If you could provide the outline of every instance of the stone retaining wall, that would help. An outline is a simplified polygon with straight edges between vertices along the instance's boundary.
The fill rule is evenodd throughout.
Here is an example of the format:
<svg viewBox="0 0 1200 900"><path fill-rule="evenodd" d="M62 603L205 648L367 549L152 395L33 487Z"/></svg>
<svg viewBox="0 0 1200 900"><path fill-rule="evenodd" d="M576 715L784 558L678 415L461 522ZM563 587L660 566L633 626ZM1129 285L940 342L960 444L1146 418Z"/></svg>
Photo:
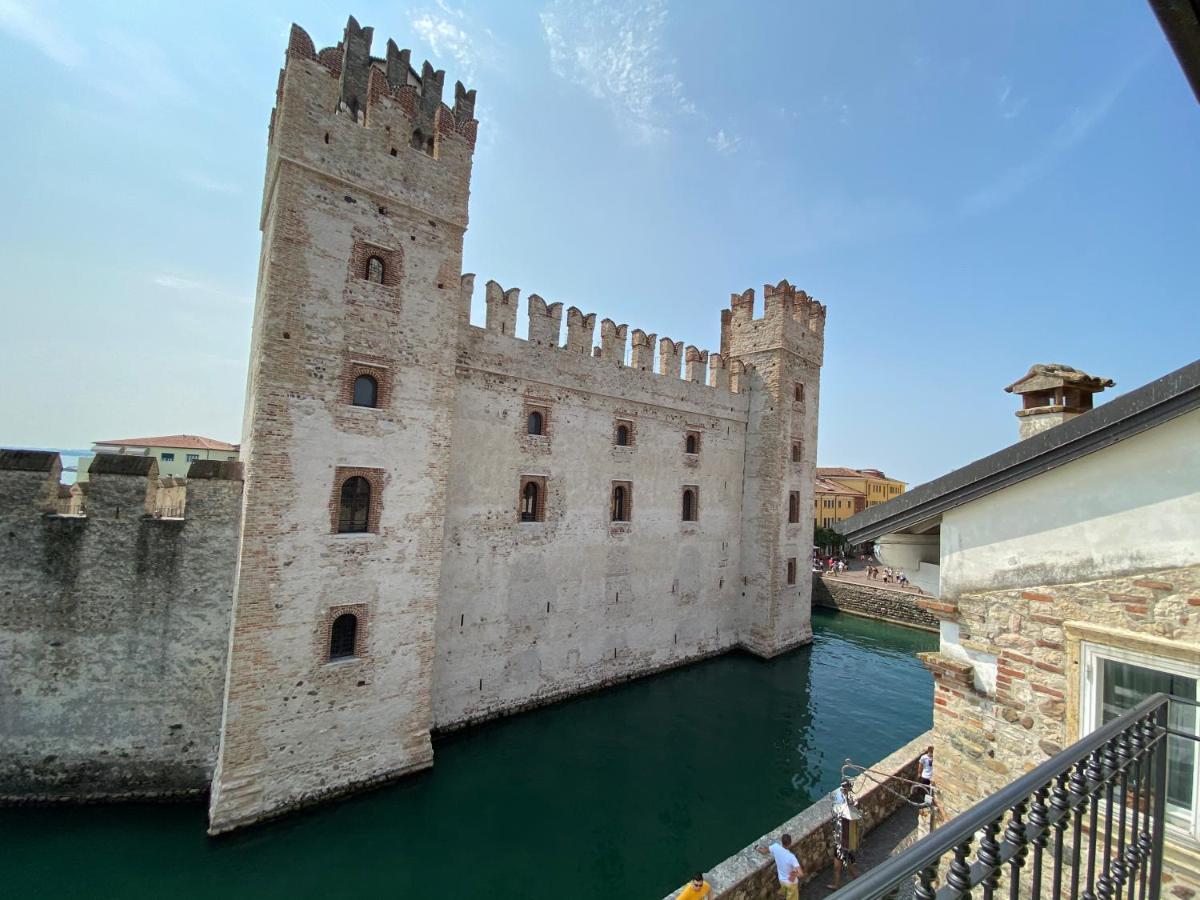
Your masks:
<svg viewBox="0 0 1200 900"><path fill-rule="evenodd" d="M783 832L792 834L794 842L792 847L810 879L833 862L833 850L831 822L832 793L826 795L800 813L706 872L705 878L713 888L712 900L777 900L780 892L774 860L758 853L755 847L775 842ZM871 831L897 809L910 786L896 778L915 779L919 756L930 744L932 730L917 737L871 767L875 771L888 773L889 778L881 784L868 782L857 795L865 833ZM663 899L674 900L683 885Z"/></svg>
<svg viewBox="0 0 1200 900"><path fill-rule="evenodd" d="M928 611L918 606L917 602L923 596L904 591L893 590L880 586L868 585L822 576L813 578L812 593L812 604L868 618L877 619L936 632L940 629L938 619Z"/></svg>

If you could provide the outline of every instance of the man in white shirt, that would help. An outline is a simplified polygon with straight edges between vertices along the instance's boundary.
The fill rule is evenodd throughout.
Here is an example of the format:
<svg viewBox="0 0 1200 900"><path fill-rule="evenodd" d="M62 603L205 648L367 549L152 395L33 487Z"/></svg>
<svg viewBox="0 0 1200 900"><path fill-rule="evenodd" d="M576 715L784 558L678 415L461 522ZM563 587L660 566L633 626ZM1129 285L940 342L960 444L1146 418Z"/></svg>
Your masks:
<svg viewBox="0 0 1200 900"><path fill-rule="evenodd" d="M931 792L930 787L933 774L933 746L926 748L925 753L921 755L918 761L918 779L920 786L915 787L910 799L914 802L922 802L928 804L931 798Z"/></svg>
<svg viewBox="0 0 1200 900"><path fill-rule="evenodd" d="M793 842L791 835L786 833L781 836L780 841L770 844L768 848L760 845L756 847L757 852L765 856L772 856L776 865L781 895L786 900L798 900L799 894L799 882L805 872L791 849Z"/></svg>

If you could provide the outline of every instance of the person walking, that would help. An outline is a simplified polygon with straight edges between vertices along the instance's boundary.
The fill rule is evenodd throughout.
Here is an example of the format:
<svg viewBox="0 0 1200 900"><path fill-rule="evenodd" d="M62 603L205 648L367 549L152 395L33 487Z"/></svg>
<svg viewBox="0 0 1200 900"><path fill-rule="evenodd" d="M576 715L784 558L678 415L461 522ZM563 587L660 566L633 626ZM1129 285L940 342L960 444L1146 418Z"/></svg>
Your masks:
<svg viewBox="0 0 1200 900"><path fill-rule="evenodd" d="M703 873L697 872L677 896L675 900L703 900L712 894L712 889L708 882L705 881Z"/></svg>
<svg viewBox="0 0 1200 900"><path fill-rule="evenodd" d="M833 797L834 861L834 881L825 887L836 891L841 883L843 868L847 871L849 878L854 878L859 874L855 864L859 841L861 815L858 809L851 782L844 779Z"/></svg>
<svg viewBox="0 0 1200 900"><path fill-rule="evenodd" d="M763 855L773 857L777 870L777 875L780 886L780 896L786 900L799 900L799 881L804 875L804 871L798 859L792 851L793 840L790 834L784 833L779 841L766 846L757 846L756 851Z"/></svg>

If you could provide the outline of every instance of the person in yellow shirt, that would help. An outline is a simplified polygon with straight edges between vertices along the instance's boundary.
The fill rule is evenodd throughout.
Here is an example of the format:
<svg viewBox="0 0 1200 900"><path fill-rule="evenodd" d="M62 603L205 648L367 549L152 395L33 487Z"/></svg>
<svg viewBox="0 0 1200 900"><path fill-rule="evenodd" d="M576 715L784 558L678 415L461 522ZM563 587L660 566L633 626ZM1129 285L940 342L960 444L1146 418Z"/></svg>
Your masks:
<svg viewBox="0 0 1200 900"><path fill-rule="evenodd" d="M712 888L704 879L703 873L697 872L692 879L682 890L678 895L677 900L702 900L709 897L712 892Z"/></svg>

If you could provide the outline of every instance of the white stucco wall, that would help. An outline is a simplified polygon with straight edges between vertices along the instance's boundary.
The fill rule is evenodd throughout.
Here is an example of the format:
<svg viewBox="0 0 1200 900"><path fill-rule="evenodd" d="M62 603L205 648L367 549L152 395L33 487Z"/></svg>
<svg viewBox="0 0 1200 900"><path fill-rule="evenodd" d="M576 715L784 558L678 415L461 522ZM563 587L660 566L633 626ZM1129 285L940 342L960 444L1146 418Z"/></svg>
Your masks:
<svg viewBox="0 0 1200 900"><path fill-rule="evenodd" d="M941 597L952 599L963 591L1086 581L1141 571L1200 564L1200 411L1194 411L1033 478L945 513L941 525Z"/></svg>

